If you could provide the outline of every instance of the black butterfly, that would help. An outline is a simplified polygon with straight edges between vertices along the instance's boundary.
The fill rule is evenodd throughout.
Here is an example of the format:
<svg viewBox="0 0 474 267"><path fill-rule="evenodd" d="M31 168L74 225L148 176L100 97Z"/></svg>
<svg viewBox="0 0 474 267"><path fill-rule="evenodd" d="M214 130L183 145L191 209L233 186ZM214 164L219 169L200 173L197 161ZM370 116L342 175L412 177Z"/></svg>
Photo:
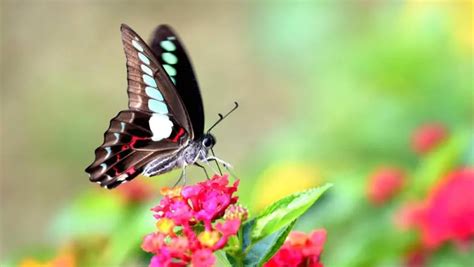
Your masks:
<svg viewBox="0 0 474 267"><path fill-rule="evenodd" d="M206 162L219 159L208 155L215 143L215 139L208 131L204 134L204 114L202 101L198 85L191 64L183 46L176 35L168 25L161 25L156 28L150 47L127 25L121 24L122 39L127 62L129 109L121 111L116 117L111 120L110 125L104 136L104 143L95 150L95 160L86 170L92 182L96 182L106 188L110 189L132 179L138 175L153 176L165 173L176 168L182 168L184 173L185 167L192 164L202 167L198 162ZM220 118L218 122L225 118L219 113ZM231 112L237 108L237 104Z"/></svg>

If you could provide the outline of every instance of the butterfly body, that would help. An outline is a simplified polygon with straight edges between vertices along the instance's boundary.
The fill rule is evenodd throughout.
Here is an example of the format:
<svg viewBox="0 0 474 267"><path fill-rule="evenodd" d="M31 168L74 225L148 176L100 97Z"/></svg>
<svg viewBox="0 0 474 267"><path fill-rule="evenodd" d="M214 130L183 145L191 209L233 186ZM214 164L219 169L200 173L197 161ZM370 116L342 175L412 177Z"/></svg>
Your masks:
<svg viewBox="0 0 474 267"><path fill-rule="evenodd" d="M186 166L211 160L208 153L215 143L214 137L210 134L204 132L204 113L201 96L191 63L180 40L171 28L166 25L160 25L156 29L149 47L129 26L122 24L121 29L123 46L126 57L128 88L128 109L120 112L111 120L108 130L104 133L104 143L95 150L95 160L86 170L92 182L98 183L104 187L110 189L130 180L139 175L153 176L165 173L178 168L184 169Z"/></svg>
<svg viewBox="0 0 474 267"><path fill-rule="evenodd" d="M206 134L201 138L195 141L192 141L186 146L172 154L164 157L160 157L153 160L149 163L143 171L143 175L149 177L165 173L178 168L183 170L186 166L195 164L199 162L207 162L209 150L215 143L215 139L211 134Z"/></svg>

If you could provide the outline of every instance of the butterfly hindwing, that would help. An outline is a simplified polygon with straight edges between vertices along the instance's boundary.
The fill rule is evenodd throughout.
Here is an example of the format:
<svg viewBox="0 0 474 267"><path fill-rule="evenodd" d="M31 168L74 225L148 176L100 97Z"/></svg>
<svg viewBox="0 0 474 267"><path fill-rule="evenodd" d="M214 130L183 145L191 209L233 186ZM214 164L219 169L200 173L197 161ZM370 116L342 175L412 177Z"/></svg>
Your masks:
<svg viewBox="0 0 474 267"><path fill-rule="evenodd" d="M104 136L104 142L95 152L95 161L85 171L89 173L91 181L96 182L110 189L124 182L132 179L143 171L143 169L150 160L161 156L167 155L176 151L186 143L189 137L183 128L171 119L174 123L170 136L168 138L155 141L152 139L154 135L147 125L147 123L153 115L144 112L131 110L126 110L120 112L116 117L111 120L110 125Z"/></svg>
<svg viewBox="0 0 474 267"><path fill-rule="evenodd" d="M151 44L151 48L157 59L167 73L170 78L175 85L176 89L185 105L192 123L192 126L196 137L198 137L202 135L204 131L204 113L202 100L197 80L195 76L191 62L182 43L177 35L168 25L160 25L155 30Z"/></svg>

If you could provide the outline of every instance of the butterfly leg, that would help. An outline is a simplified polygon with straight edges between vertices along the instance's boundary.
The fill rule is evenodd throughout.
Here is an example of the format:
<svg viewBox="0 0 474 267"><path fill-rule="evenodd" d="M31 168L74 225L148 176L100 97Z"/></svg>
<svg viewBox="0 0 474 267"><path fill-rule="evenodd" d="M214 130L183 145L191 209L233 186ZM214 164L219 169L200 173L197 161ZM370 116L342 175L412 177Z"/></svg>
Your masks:
<svg viewBox="0 0 474 267"><path fill-rule="evenodd" d="M207 162L211 161L215 161L222 164L222 165L227 168L225 169L232 168L232 165L214 156L210 156L206 158L203 160Z"/></svg>
<svg viewBox="0 0 474 267"><path fill-rule="evenodd" d="M222 177L222 171L220 167L218 162L216 160L216 165L219 171L219 173ZM210 150L212 154L212 156L216 157L216 156L213 149L212 150L212 146Z"/></svg>
<svg viewBox="0 0 474 267"><path fill-rule="evenodd" d="M196 162L193 164L201 168L204 172L208 180L210 180L210 178L207 171L205 167L200 164Z"/></svg>
<svg viewBox="0 0 474 267"><path fill-rule="evenodd" d="M182 181L180 180L184 180L183 185L186 185L186 167L183 167L182 170L181 174L179 178L175 184L174 184L173 188L174 188Z"/></svg>

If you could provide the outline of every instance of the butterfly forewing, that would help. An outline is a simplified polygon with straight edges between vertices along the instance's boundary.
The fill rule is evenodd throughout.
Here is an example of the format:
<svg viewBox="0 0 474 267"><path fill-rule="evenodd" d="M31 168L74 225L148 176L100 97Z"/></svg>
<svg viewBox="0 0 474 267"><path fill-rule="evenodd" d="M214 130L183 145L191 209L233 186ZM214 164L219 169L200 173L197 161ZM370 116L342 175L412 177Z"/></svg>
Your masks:
<svg viewBox="0 0 474 267"><path fill-rule="evenodd" d="M106 188L113 188L139 175L150 161L162 158L168 158L186 145L195 136L190 119L186 109L170 78L165 72L161 64L156 58L152 51L138 35L126 25L121 25L122 39L127 61L127 67L129 106L130 110L121 111L116 117L111 120L110 125L104 136L104 142L95 152L96 159L86 170L90 176L90 180L99 183Z"/></svg>
<svg viewBox="0 0 474 267"><path fill-rule="evenodd" d="M185 105L192 123L195 136L200 137L204 131L204 113L202 101L197 80L195 76L191 62L182 43L177 35L168 25L160 25L155 30L151 44L151 48L157 59L167 73L170 78L175 85L176 89Z"/></svg>
<svg viewBox="0 0 474 267"><path fill-rule="evenodd" d="M173 116L178 123L193 137L194 136L192 126L186 109L170 79L163 69L151 50L146 44L132 29L123 24L121 28L122 34L122 39L127 61L128 89L129 101L129 108L156 114L169 115Z"/></svg>

